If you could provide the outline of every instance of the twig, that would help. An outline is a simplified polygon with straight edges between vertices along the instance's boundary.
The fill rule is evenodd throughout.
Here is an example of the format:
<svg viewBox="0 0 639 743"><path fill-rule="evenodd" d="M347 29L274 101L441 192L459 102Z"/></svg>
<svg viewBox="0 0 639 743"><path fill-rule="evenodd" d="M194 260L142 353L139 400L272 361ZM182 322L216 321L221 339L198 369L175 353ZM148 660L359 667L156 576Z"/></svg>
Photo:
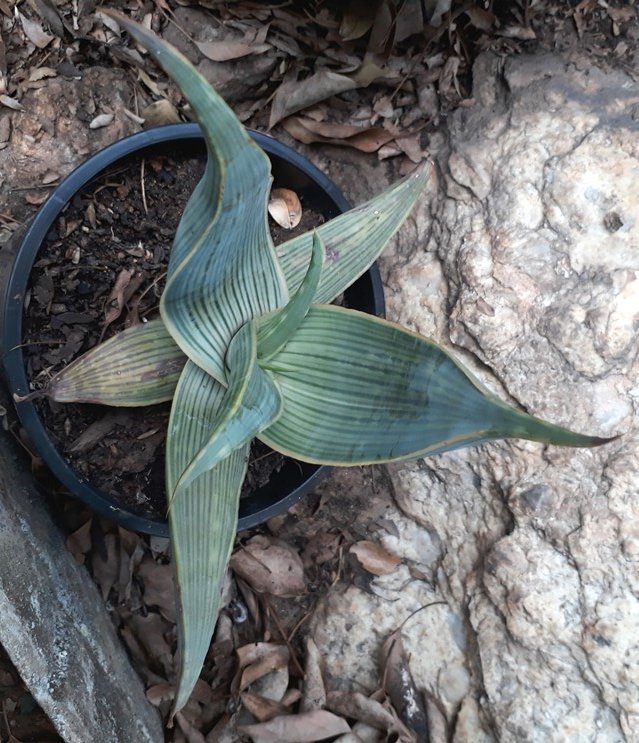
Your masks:
<svg viewBox="0 0 639 743"><path fill-rule="evenodd" d="M143 207L146 215L148 215L148 208L146 199L145 186L145 182L144 178L145 174L145 159L143 158L141 162L140 183L141 181L141 192Z"/></svg>
<svg viewBox="0 0 639 743"><path fill-rule="evenodd" d="M304 671L297 657L297 655L278 618L277 613L265 594L263 598L265 604L268 610L269 614L271 614L279 632L288 649L294 665L299 673L301 678L304 678Z"/></svg>

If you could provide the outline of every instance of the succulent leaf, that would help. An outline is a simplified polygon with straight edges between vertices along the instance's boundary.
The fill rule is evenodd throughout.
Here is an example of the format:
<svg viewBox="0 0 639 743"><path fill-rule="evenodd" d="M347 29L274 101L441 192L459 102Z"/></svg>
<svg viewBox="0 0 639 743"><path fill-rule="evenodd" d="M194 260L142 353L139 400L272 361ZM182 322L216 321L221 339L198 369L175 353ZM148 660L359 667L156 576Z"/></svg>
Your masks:
<svg viewBox="0 0 639 743"><path fill-rule="evenodd" d="M156 404L172 399L176 385L187 358L175 343L160 318L126 329L91 349L54 376L45 390L46 395L58 402L82 402L123 407L135 407Z"/></svg>
<svg viewBox="0 0 639 743"><path fill-rule="evenodd" d="M282 453L308 462L347 465L399 460L434 454L497 438L519 438L570 446L593 446L604 443L605 439L578 434L528 415L507 405L481 387L444 349L420 336L379 318L334 306L313 306L293 337L278 354L262 365L276 380L284 401L281 416L258 437L264 442Z"/></svg>
<svg viewBox="0 0 639 743"><path fill-rule="evenodd" d="M163 321L176 342L191 360L220 381L225 382L224 361L230 340L244 323L255 317L280 307L288 298L285 281L276 258L267 222L267 204L271 180L269 159L253 141L230 108L182 54L148 30L119 13L107 11L145 48L175 82L190 103L202 128L207 146L208 162L203 181L195 190L182 218L173 247L166 287L162 295L160 309Z"/></svg>
<svg viewBox="0 0 639 743"><path fill-rule="evenodd" d="M173 710L177 711L185 705L198 678L210 643L220 607L222 584L235 537L239 498L248 460L249 444L243 444L210 470L205 472L188 486L178 488L178 482L192 459L205 445L218 417L227 392L223 386L191 362L187 362L177 387L169 425L166 464L166 491L173 494L169 516L171 544L178 596L178 686Z"/></svg>
<svg viewBox="0 0 639 743"><path fill-rule="evenodd" d="M218 407L218 413L205 443L186 467L175 486L176 490L187 487L206 471L211 469L220 461L230 455L233 450L252 440L256 435L276 419L281 411L281 397L274 381L257 365L257 334L253 323L247 323L232 339L226 359L228 388ZM173 418L172 443L178 447L183 447L181 437L185 422L182 411L176 409ZM202 424L209 428L208 415ZM169 496L171 504L174 493Z"/></svg>
<svg viewBox="0 0 639 743"><path fill-rule="evenodd" d="M337 297L369 268L404 221L427 184L431 168L431 163L423 163L410 174L391 186L379 195L318 227L317 232L325 246L326 257L322 274L313 302L315 304L330 303ZM296 291L304 276L312 254L313 233L308 232L276 247L276 253L290 292Z"/></svg>
<svg viewBox="0 0 639 743"><path fill-rule="evenodd" d="M374 198L319 227L317 231L318 237L327 244L330 258L324 261L318 288L313 299L314 303L330 302L352 283L372 264L411 209L427 183L429 169L423 166ZM313 232L308 232L277 247L276 251L291 295L297 291L309 267L313 248ZM107 365L101 374L97 364L93 365L91 354L101 354L97 347L75 362L77 374L81 378L83 363L91 366L91 383L95 385L95 395L103 387L113 387L115 397L122 399L121 405L136 405L138 379L132 376L115 378ZM206 199L216 188L208 184L209 164L205 174L190 199L184 216L179 226L173 250L195 235L200 228L196 213L212 208ZM170 399L172 390L177 380L171 364L178 363L180 353L167 330L155 348L153 362L160 381L163 369L170 370L161 400ZM140 336L157 334L157 328L149 322L137 330ZM73 398L74 388L69 384L65 389L64 401L83 400L88 398ZM92 394L87 382L81 389L84 396ZM223 370L218 369L217 380L224 382ZM123 335L117 334L113 340L115 349L115 339ZM105 400L103 404L115 404Z"/></svg>
<svg viewBox="0 0 639 743"><path fill-rule="evenodd" d="M261 361L269 358L279 351L293 335L306 315L311 305L320 279L325 256L324 246L318 234L314 231L311 260L306 274L293 297L286 306L256 320L258 328L257 338L258 348L258 355Z"/></svg>

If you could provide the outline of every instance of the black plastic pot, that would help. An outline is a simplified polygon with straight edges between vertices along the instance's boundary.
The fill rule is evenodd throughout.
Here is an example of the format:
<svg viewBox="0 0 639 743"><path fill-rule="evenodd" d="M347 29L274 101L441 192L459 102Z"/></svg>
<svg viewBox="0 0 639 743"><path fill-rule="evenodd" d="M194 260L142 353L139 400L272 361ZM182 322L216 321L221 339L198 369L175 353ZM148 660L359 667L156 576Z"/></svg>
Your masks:
<svg viewBox="0 0 639 743"><path fill-rule="evenodd" d="M22 324L24 299L32 266L47 234L74 195L104 170L133 154L189 148L203 151L203 139L198 124L177 124L140 132L117 142L92 156L74 171L59 185L40 209L26 231L17 252L8 280L4 304L2 348L5 374L10 393L22 396L29 392L22 349ZM79 477L53 443L32 402L26 401L16 405L19 418L34 447L56 477L69 490L95 511L129 529L157 536L168 536L167 521L145 518L123 508L113 497L95 488L85 480ZM251 136L270 158L275 181L305 196L328 220L351 207L340 191L330 179L294 150L261 133L250 132ZM238 529L246 529L284 512L302 496L314 488L329 468L288 460L268 485L241 500ZM348 306L373 314L382 315L384 311L383 290L377 266L373 267L346 291Z"/></svg>

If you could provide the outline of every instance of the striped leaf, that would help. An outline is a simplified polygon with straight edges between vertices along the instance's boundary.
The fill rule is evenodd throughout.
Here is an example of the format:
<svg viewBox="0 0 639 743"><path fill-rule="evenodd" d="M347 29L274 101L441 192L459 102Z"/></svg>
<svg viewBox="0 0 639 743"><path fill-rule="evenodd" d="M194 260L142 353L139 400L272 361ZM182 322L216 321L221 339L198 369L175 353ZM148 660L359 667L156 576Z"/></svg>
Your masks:
<svg viewBox="0 0 639 743"><path fill-rule="evenodd" d="M315 232L313 236L312 256L306 275L290 302L283 308L260 318L255 321L258 328L257 340L259 344L260 361L264 361L278 352L293 335L306 315L312 303L321 275L325 254L324 246L319 235Z"/></svg>
<svg viewBox="0 0 639 743"><path fill-rule="evenodd" d="M320 282L314 298L314 304L330 303L337 297L369 268L404 221L427 184L431 165L425 162L413 172L374 198L318 227L317 231L325 246L326 258ZM276 247L276 253L290 293L295 292L301 282L311 258L313 235L309 232Z"/></svg>
<svg viewBox="0 0 639 743"><path fill-rule="evenodd" d="M58 402L83 402L115 406L136 407L154 404L170 400L186 360L181 350L174 342L161 320L157 319L122 331L78 358L53 377L45 391L48 396Z"/></svg>
<svg viewBox="0 0 639 743"><path fill-rule="evenodd" d="M330 302L370 267L408 213L426 184L428 171L425 166L395 184L378 196L318 228L317 233L320 239L327 244L328 260L324 260L319 286L313 298L314 303ZM308 232L277 247L278 257L291 295L298 290L311 261L313 242L313 232ZM122 400L121 405L136 405L138 378L130 376L114 378L107 365L102 374L97 366L91 370L91 383L95 385L95 394L103 387L113 387ZM169 375L162 393L167 395L163 400L169 399L176 380L173 365L181 355L167 330L155 348L153 363L160 380L165 370ZM204 178L199 183L187 206L187 211L207 210L207 196L215 191L215 187L208 184L210 167L213 161L209 160ZM196 230L197 218L189 216L180 222L173 249L191 239ZM77 375L81 377L83 363L94 365L90 360L93 350L77 361ZM157 330L151 322L138 328L141 337L146 333L157 336ZM74 387L70 385L65 388L65 401L73 401ZM83 396L94 394L87 384L82 389ZM214 376L224 383L223 371L219 369Z"/></svg>
<svg viewBox="0 0 639 743"><path fill-rule="evenodd" d="M604 443L604 439L581 435L530 416L505 404L484 389L442 348L418 335L375 317L333 306L313 306L287 346L263 365L273 376L281 391L284 403L280 418L259 436L263 442L286 455L313 463L348 465L398 460L430 455L497 438L519 438L571 446L592 446Z"/></svg>
<svg viewBox="0 0 639 743"><path fill-rule="evenodd" d="M175 82L190 103L202 128L207 146L208 162L203 182L196 188L182 218L173 246L166 287L162 295L160 309L163 321L176 342L191 360L220 381L224 383L224 359L231 339L244 323L281 306L288 298L285 282L275 255L267 221L267 204L271 180L269 159L252 140L231 109L183 55L151 32L118 13L107 11L145 48Z"/></svg>
<svg viewBox="0 0 639 743"><path fill-rule="evenodd" d="M221 587L236 533L239 497L248 459L249 444L244 444L186 487L178 487L178 482L195 454L205 445L218 417L227 393L224 387L191 362L187 362L177 387L168 430L166 464L166 491L174 494L169 512L169 522L172 554L178 592L178 688L174 704L174 711L181 709L187 701L200 673L211 639L220 607Z"/></svg>
<svg viewBox="0 0 639 743"><path fill-rule="evenodd" d="M217 408L217 414L205 443L185 468L175 487L175 491L186 488L205 472L213 468L217 463L231 454L233 450L251 441L256 435L276 419L281 411L281 398L276 386L270 378L257 364L257 334L253 323L247 323L232 339L226 359L228 386L223 399ZM178 404L173 403L175 411L171 419L175 427L172 440L177 448L186 448L188 442L181 440L181 431L193 423L193 411L190 406L185 409L184 398ZM169 490L171 503L176 493ZM203 424L208 426L208 415Z"/></svg>

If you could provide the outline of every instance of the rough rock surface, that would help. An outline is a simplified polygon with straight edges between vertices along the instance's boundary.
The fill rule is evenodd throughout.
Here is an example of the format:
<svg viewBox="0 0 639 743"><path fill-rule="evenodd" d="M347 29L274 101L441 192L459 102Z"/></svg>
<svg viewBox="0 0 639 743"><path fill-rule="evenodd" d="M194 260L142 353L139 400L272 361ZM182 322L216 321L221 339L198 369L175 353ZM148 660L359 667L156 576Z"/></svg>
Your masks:
<svg viewBox="0 0 639 743"><path fill-rule="evenodd" d="M124 108L133 107L132 86L117 69L94 67L83 72L81 78L71 79L57 77L47 82L43 90L34 89L27 91L22 101L24 111L0 114L0 122L4 121L11 132L11 146L0 150L0 202L5 210L10 211L15 219L23 220L35 211L24 201L27 195L44 197L55 185L90 154L139 129L124 113ZM106 126L92 129L89 124L101 114L113 114L113 120ZM0 246L10 238L0 227Z"/></svg>
<svg viewBox="0 0 639 743"><path fill-rule="evenodd" d="M44 500L35 490L25 472L24 462L17 459L5 432L0 443L0 565L0 640L35 698L68 743L83 743L90 740L118 743L135 740L156 743L164 740L159 714L146 700L141 680L134 672L104 608L96 587L86 571L76 563L66 547L62 535L49 518Z"/></svg>
<svg viewBox="0 0 639 743"><path fill-rule="evenodd" d="M504 61L488 55L479 58L475 70L475 104L457 111L449 123L447 135L434 143L433 187L382 262L390 317L449 346L490 388L533 413L584 432L622 437L596 450L571 450L517 441L495 443L390 468L391 481L381 508L398 529L394 535L365 511L358 517L386 547L404 558L400 571L376 579L368 590L356 587L330 595L314 624L315 636L333 678L359 689L374 688L377 675L376 648L411 612L435 600L447 603L422 609L402 630L416 682L441 702L454 741L639 741L639 437L637 426L639 363L639 186L639 86L622 73L602 71L554 56L514 57ZM333 174L355 201L368 195L389 172L386 164L367 172L347 167Z"/></svg>

